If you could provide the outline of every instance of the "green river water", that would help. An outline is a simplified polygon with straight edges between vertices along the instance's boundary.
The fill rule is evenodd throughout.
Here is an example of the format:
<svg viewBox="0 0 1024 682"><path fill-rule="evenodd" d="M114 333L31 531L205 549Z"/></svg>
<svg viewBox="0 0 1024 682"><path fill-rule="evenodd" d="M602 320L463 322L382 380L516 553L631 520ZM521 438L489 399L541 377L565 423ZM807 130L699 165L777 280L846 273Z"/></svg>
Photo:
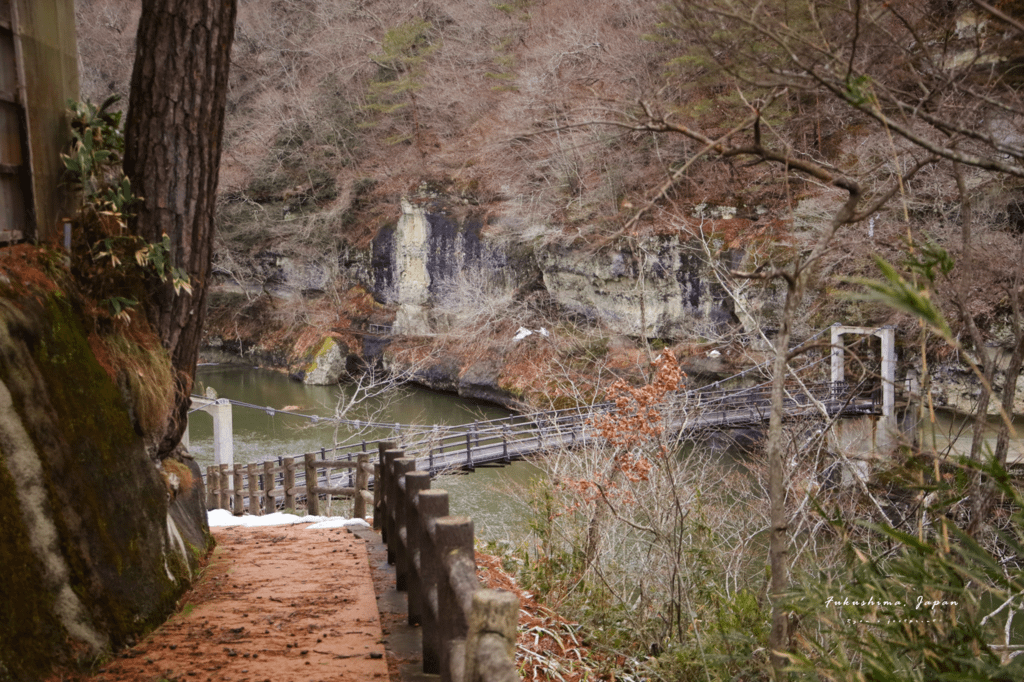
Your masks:
<svg viewBox="0 0 1024 682"><path fill-rule="evenodd" d="M260 461L281 456L292 456L331 447L333 443L358 443L365 440L367 449L376 452L375 442L393 437L392 429L357 427L330 422L340 399L348 399L352 393L350 385L308 386L273 371L226 365L211 365L198 368L195 392L201 394L209 387L217 391L218 396L259 406L259 409L239 406L233 407L234 462ZM507 467L478 469L474 474L438 476L431 485L451 492L451 513L473 516L479 538L498 541L523 536L516 527L526 523L531 514L524 500L532 481L542 475L536 467L522 461ZM387 404L370 400L346 414L349 419L373 420L377 422L429 425L436 424L456 425L507 416L509 411L494 405L412 386L391 390ZM202 467L213 463L212 416L196 411L189 417L190 451ZM955 441L954 450L967 450L971 435L962 418L940 413L937 426L936 446L941 451ZM1017 420L1018 437L1011 448L1011 461L1024 458L1021 437L1024 425ZM987 439L992 440L999 421L992 419ZM738 455L726 447L722 453L727 462ZM314 415L321 418L317 424L307 417ZM930 446L932 439L921 434Z"/></svg>
<svg viewBox="0 0 1024 682"><path fill-rule="evenodd" d="M198 367L195 392L202 395L208 387L214 389L219 397L256 405L259 409L234 405L232 412L235 463L257 462L280 456L292 456L332 447L333 443L355 443L366 441L368 450L376 452L376 440L391 438L391 429L338 425L330 420L340 400L348 400L353 393L350 385L308 386L277 372L237 366L214 365ZM502 540L516 535L514 525L523 523L529 512L522 499L532 480L541 475L537 468L525 462L516 462L510 466L498 468L481 468L469 475L446 475L435 478L431 487L447 489L450 494L451 513L473 516L477 536L485 540ZM378 422L429 425L436 424L457 425L507 416L509 411L491 404L468 400L418 387L404 387L390 392L387 400L368 400L346 413L347 418ZM202 468L213 464L213 419L204 412L193 412L189 419L190 451ZM318 421L299 415L318 416Z"/></svg>

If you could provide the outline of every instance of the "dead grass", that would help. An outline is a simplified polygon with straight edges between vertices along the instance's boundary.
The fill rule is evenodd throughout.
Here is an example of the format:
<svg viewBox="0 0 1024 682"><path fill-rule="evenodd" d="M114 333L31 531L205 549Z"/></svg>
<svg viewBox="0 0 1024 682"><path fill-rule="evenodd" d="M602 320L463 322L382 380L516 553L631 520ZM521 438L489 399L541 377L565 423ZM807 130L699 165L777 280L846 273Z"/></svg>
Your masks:
<svg viewBox="0 0 1024 682"><path fill-rule="evenodd" d="M136 320L131 324L107 334L98 335L90 341L102 365L112 379L120 386L132 404L132 413L135 421L144 434L155 437L162 433L174 402L174 372L168 355L157 337L143 320Z"/></svg>
<svg viewBox="0 0 1024 682"><path fill-rule="evenodd" d="M184 464L172 458L167 458L161 461L161 466L166 474L173 474L177 477L178 481L179 494L186 494L191 490L195 483L193 474L190 468Z"/></svg>
<svg viewBox="0 0 1024 682"><path fill-rule="evenodd" d="M61 290L74 299L76 306L82 309L85 319L94 321L86 331L89 345L98 362L107 374L122 390L130 403L134 420L143 433L154 435L162 431L173 403L173 373L169 357L142 313L138 311L129 322L114 320L93 301L75 288L67 271L64 252L52 246L38 246L22 244L0 249L0 283L9 290L11 299L16 302L19 296L27 294L32 296L51 295Z"/></svg>
<svg viewBox="0 0 1024 682"><path fill-rule="evenodd" d="M478 577L484 587L512 592L520 599L519 633L517 641L516 662L522 679L528 682L559 680L563 682L577 682L590 679L598 679L600 665L603 658L582 643L582 637L577 624L571 622L539 603L536 597L522 589L514 578L502 568L501 558L476 551L475 557Z"/></svg>
<svg viewBox="0 0 1024 682"><path fill-rule="evenodd" d="M61 252L52 247L42 247L26 244L20 244L0 249L0 284L8 288L14 293L21 293L32 290L49 294L56 291L58 287L52 276L61 269L58 264L62 256Z"/></svg>

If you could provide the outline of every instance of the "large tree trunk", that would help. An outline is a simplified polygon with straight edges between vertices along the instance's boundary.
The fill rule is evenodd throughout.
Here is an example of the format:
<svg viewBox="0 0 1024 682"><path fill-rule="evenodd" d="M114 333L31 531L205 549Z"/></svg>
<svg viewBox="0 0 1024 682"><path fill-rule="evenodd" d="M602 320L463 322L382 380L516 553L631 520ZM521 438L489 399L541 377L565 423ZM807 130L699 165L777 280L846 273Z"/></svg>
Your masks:
<svg viewBox="0 0 1024 682"><path fill-rule="evenodd" d="M133 221L134 232L150 242L160 242L164 233L170 237L173 265L186 269L193 292L176 294L170 282L154 282L146 307L147 315L168 350L177 377L175 406L158 447L158 456L164 456L178 445L185 426L203 322L212 250L214 213L230 60L236 13L236 0L143 0L126 127L125 173L131 178L135 194L145 199Z"/></svg>

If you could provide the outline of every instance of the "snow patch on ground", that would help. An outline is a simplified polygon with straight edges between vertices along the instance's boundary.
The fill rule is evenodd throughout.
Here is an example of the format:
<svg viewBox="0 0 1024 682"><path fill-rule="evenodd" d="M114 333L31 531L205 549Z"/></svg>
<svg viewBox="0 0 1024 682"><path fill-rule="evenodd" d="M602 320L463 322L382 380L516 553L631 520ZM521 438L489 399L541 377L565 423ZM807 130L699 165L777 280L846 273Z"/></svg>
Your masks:
<svg viewBox="0 0 1024 682"><path fill-rule="evenodd" d="M249 515L235 516L228 510L217 509L208 512L208 522L210 527L223 527L234 526L257 527L302 524L312 524L306 529L325 529L349 526L359 526L370 527L364 519L348 519L343 517L305 516L299 516L278 512L272 514L260 516L253 516Z"/></svg>

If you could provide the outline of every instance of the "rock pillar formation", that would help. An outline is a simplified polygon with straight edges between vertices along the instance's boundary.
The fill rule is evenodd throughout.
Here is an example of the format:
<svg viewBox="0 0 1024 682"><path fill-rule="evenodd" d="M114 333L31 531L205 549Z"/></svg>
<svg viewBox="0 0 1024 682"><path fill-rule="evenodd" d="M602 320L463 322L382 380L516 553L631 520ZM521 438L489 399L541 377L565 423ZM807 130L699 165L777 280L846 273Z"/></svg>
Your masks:
<svg viewBox="0 0 1024 682"><path fill-rule="evenodd" d="M395 239L396 263L396 282L398 309L393 329L395 334L406 335L420 335L429 334L431 330L428 317L429 289L431 281L428 269L428 248L430 229L425 210L410 203L406 198L401 201L402 215L397 224Z"/></svg>

